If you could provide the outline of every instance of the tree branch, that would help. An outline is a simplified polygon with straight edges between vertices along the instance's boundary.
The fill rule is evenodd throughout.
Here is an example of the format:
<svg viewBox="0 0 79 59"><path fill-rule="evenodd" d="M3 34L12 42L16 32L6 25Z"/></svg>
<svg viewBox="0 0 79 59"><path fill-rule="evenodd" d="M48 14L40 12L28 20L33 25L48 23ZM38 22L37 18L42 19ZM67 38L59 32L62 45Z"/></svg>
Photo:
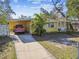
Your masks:
<svg viewBox="0 0 79 59"><path fill-rule="evenodd" d="M52 2L56 10L64 17L65 17L64 13L60 11L61 10L57 8L56 5L61 2L61 0L57 0L55 4L54 1L55 0L52 0Z"/></svg>

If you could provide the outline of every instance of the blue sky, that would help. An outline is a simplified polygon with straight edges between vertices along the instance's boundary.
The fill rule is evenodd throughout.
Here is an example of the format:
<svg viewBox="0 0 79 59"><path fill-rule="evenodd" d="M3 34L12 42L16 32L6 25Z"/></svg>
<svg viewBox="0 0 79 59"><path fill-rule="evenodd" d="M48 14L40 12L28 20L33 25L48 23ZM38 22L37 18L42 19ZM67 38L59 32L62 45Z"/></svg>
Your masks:
<svg viewBox="0 0 79 59"><path fill-rule="evenodd" d="M21 15L29 16L33 16L35 12L36 13L40 13L40 8L42 7L47 10L49 11L52 10L53 6L51 2L51 0L12 0L10 1L11 3L10 4L12 8L16 14L17 15L13 15L13 18L17 18ZM62 0L62 2L65 2L65 0ZM64 11L66 11L65 9Z"/></svg>

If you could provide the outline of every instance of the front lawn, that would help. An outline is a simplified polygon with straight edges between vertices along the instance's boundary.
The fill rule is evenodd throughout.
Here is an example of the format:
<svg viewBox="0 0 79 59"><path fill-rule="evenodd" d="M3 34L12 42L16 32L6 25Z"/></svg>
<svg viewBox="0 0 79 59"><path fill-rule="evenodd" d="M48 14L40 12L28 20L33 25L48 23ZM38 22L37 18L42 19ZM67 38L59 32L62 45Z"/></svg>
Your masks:
<svg viewBox="0 0 79 59"><path fill-rule="evenodd" d="M57 58L55 59L77 59L77 48L70 46L65 46L61 48L56 46L56 45L53 44L49 42L49 41L42 38L36 38L37 41L45 48L54 56Z"/></svg>
<svg viewBox="0 0 79 59"><path fill-rule="evenodd" d="M16 59L16 55L15 51L14 44L11 38L7 36L0 36L0 59Z"/></svg>

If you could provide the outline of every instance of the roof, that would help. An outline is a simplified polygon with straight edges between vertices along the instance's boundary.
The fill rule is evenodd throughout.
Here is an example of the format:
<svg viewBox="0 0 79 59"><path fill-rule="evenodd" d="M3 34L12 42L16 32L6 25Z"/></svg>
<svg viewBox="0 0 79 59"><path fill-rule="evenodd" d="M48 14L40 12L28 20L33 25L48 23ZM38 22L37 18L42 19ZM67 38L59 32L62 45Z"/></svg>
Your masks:
<svg viewBox="0 0 79 59"><path fill-rule="evenodd" d="M32 21L30 20L20 20L16 19L12 19L8 21Z"/></svg>

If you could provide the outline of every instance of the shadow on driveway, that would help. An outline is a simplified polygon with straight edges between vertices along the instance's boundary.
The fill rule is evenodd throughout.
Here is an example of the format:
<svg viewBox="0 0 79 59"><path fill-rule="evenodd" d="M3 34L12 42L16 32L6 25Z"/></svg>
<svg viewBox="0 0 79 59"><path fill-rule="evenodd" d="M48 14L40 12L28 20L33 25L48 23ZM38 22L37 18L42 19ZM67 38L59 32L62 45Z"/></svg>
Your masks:
<svg viewBox="0 0 79 59"><path fill-rule="evenodd" d="M20 38L21 42L26 43L36 42L35 41L35 40L31 34L22 34L17 36Z"/></svg>

